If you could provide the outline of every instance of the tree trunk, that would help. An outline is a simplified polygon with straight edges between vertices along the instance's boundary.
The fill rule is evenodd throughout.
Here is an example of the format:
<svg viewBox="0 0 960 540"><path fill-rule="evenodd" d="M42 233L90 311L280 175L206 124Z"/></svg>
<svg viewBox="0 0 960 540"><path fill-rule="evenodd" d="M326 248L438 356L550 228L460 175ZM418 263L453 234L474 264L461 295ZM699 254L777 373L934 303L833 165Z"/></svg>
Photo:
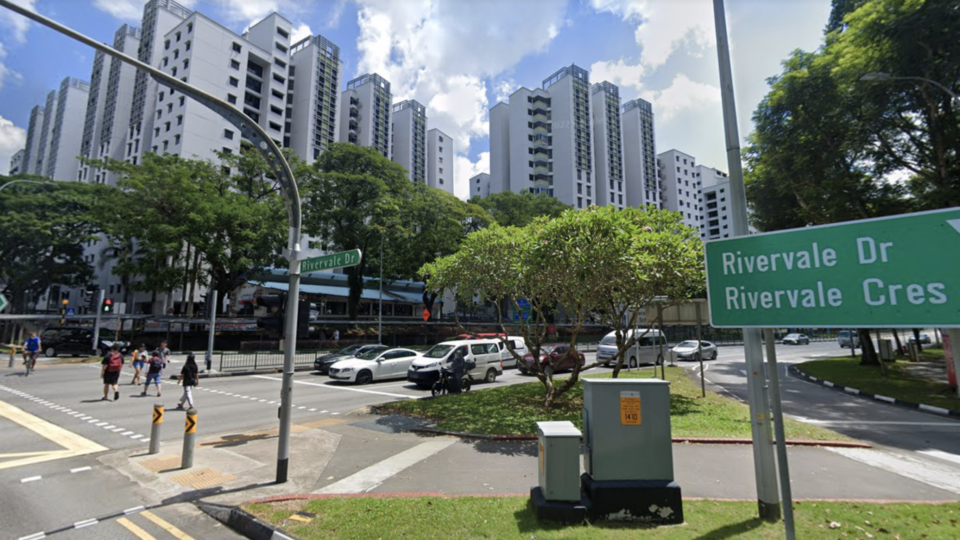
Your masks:
<svg viewBox="0 0 960 540"><path fill-rule="evenodd" d="M200 258L200 254L199 250L194 250L193 267L193 275L191 278L189 288L189 294L187 302L187 314L188 318L192 318L194 313L194 300L197 282L199 278ZM209 318L209 313L207 315Z"/></svg>
<svg viewBox="0 0 960 540"><path fill-rule="evenodd" d="M192 310L188 308L188 304L187 299L190 273L191 251L191 247L190 243L186 243L186 257L185 255L186 268L184 269L183 284L181 291L181 304L179 312L184 316L189 318L192 317Z"/></svg>
<svg viewBox="0 0 960 540"><path fill-rule="evenodd" d="M905 351L901 342L898 331L897 329L893 329L893 333L898 355L905 355Z"/></svg>
<svg viewBox="0 0 960 540"><path fill-rule="evenodd" d="M922 344L920 338L920 330L921 329L917 328L912 329L912 330L914 337L914 343L916 344L918 353L922 351L923 349Z"/></svg>
<svg viewBox="0 0 960 540"><path fill-rule="evenodd" d="M869 329L857 329L859 336L862 351L860 365L880 365L879 358L873 344Z"/></svg>
<svg viewBox="0 0 960 540"><path fill-rule="evenodd" d="M363 283L363 275L362 268L365 266L362 260L360 265L346 268L345 271L348 277L348 285L349 289L347 307L347 313L350 320L357 320L362 295Z"/></svg>

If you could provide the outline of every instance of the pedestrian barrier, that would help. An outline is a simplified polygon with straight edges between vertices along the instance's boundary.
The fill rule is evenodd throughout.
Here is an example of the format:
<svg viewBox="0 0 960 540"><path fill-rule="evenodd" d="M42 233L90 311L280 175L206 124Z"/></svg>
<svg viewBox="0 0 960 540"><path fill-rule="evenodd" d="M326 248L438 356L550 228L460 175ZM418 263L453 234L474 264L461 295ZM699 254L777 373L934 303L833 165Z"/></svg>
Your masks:
<svg viewBox="0 0 960 540"><path fill-rule="evenodd" d="M183 446L181 465L181 469L190 469L193 465L193 459L196 433L197 419L197 410L192 407L186 411Z"/></svg>
<svg viewBox="0 0 960 540"><path fill-rule="evenodd" d="M149 447L149 454L157 454L160 450L161 429L164 415L164 406L161 402L154 405L153 411L151 431Z"/></svg>
<svg viewBox="0 0 960 540"><path fill-rule="evenodd" d="M284 354L278 351L251 351L249 352L220 352L219 357L219 365L218 370L222 372L268 368L283 368ZM312 366L317 357L327 353L329 351L298 351L294 356L294 367L303 365Z"/></svg>

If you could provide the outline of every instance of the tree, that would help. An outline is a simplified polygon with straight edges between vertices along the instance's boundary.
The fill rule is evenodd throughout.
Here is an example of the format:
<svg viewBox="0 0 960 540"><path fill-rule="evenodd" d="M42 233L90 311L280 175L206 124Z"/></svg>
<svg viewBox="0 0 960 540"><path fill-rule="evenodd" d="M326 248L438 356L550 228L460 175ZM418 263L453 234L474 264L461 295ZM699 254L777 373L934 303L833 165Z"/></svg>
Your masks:
<svg viewBox="0 0 960 540"><path fill-rule="evenodd" d="M528 192L516 193L509 191L496 193L484 198L477 196L472 197L469 202L477 205L486 210L495 221L502 226L510 226L523 227L531 223L535 218L543 216L555 218L571 207L555 198L543 193L535 194Z"/></svg>
<svg viewBox="0 0 960 540"><path fill-rule="evenodd" d="M531 305L530 318L520 320L521 332L535 359L540 357L540 349L546 336L547 316L559 305L573 321L570 337L570 348L575 351L578 334L587 318L599 314L619 330L618 365L622 364L623 353L639 336L623 340L623 310L644 306L653 296L668 295L673 300L682 300L703 286L702 248L696 231L683 225L679 214L663 210L590 206L583 210L568 209L555 219L540 217L524 228L492 226L469 235L458 252L424 267L423 273L429 276L427 286L456 288L459 297L466 299L476 294L495 305L502 321L501 300L506 299L519 311L521 299ZM557 397L576 384L581 368L577 366L569 378L558 384L553 381L553 361L542 369L536 361L533 368L546 390L544 406L549 408ZM501 333L507 334L501 322Z"/></svg>
<svg viewBox="0 0 960 540"><path fill-rule="evenodd" d="M11 186L0 192L0 235L0 281L3 285L2 293L11 301L14 311L25 312L29 304L36 302L49 287L56 285L67 287L82 287L90 284L94 271L84 257L83 243L96 239L100 228L99 201L106 197L111 188L101 185L70 182L58 182L45 185L24 183ZM0 176L0 183L5 184L10 180ZM38 183L46 179L36 178Z"/></svg>
<svg viewBox="0 0 960 540"><path fill-rule="evenodd" d="M355 320L358 314L363 285L363 278L372 260L376 260L381 239L388 233L401 234L409 225L400 212L402 202L410 199L411 183L402 167L388 160L371 147L362 147L344 143L333 143L310 168L302 167L298 172L304 211L304 232L321 238L329 249L341 250L360 249L362 254L359 265L343 269L348 277L349 293L347 307L350 319Z"/></svg>

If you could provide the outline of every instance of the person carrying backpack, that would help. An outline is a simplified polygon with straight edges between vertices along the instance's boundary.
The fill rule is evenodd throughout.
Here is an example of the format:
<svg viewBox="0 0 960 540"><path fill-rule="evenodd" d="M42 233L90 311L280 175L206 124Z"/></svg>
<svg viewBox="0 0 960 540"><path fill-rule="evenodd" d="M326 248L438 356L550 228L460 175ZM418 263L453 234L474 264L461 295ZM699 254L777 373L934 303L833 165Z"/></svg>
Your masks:
<svg viewBox="0 0 960 540"><path fill-rule="evenodd" d="M27 362L27 374L35 370L37 358L42 348L41 338L34 331L29 338L24 343L24 353L25 362Z"/></svg>
<svg viewBox="0 0 960 540"><path fill-rule="evenodd" d="M152 380L157 387L157 397L161 397L161 386L162 370L165 366L165 362L161 359L160 352L154 350L151 357L147 363L148 370L146 378L146 382L141 396L147 396L147 390Z"/></svg>
<svg viewBox="0 0 960 540"><path fill-rule="evenodd" d="M101 363L101 376L104 384L102 401L109 401L108 394L111 385L114 392L114 401L119 399L118 383L123 364L123 357L117 345L113 345L104 357Z"/></svg>
<svg viewBox="0 0 960 540"><path fill-rule="evenodd" d="M192 396L192 387L199 386L198 369L195 359L194 353L189 353L186 359L186 363L182 369L178 380L178 384L182 384L184 392L178 403L177 409L182 410L185 401L189 406L189 408L193 408L194 404Z"/></svg>

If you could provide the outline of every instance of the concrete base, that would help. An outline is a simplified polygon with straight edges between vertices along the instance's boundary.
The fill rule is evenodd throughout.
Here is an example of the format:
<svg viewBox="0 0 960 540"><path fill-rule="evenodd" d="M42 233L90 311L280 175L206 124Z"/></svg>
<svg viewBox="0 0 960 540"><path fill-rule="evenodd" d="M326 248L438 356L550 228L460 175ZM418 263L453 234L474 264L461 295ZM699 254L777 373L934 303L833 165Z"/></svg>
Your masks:
<svg viewBox="0 0 960 540"><path fill-rule="evenodd" d="M590 516L594 519L600 519L612 521L637 521L658 524L678 524L684 522L680 486L672 481L595 481L589 474L585 473L581 475L581 483L584 495L590 501Z"/></svg>
<svg viewBox="0 0 960 540"><path fill-rule="evenodd" d="M567 523L581 523L585 521L590 511L590 502L583 494L580 502L569 502L547 501L544 497L542 489L538 486L531 488L531 499L538 520L546 520Z"/></svg>

